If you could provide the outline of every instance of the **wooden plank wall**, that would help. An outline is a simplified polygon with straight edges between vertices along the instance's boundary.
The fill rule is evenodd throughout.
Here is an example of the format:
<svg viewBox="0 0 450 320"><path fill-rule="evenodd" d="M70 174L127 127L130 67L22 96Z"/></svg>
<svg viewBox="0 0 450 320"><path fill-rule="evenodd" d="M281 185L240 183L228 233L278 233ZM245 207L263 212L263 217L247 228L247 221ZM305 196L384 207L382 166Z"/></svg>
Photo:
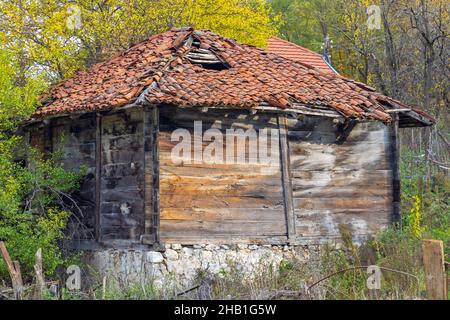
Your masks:
<svg viewBox="0 0 450 320"><path fill-rule="evenodd" d="M198 164L185 162L175 165L171 156L172 149L178 142L171 142L171 135L174 130L183 128L194 134L194 120L202 120L203 131L212 128L218 129L223 135L229 128L258 129L266 128L278 130L277 115L262 114L252 115L247 111L210 110L204 113L197 109L183 109L168 107L160 109L159 159L160 163L160 230L162 242L200 243L261 242L269 243L286 240L286 225L280 165L270 166L263 164ZM248 145L236 144L236 152L245 148L247 162L249 154ZM279 157L279 143L277 139L276 144L276 156ZM200 147L204 151L209 142L204 142ZM226 153L226 140L224 140L224 156Z"/></svg>
<svg viewBox="0 0 450 320"><path fill-rule="evenodd" d="M387 126L379 122L359 123L346 132L331 120L315 117L309 117L302 120L289 119L288 123L294 209L296 220L296 230L299 241L306 241L321 242L339 237L339 224L348 225L356 238L376 232L382 227L388 225L391 218L392 206L392 172L389 163L389 131Z"/></svg>
<svg viewBox="0 0 450 320"><path fill-rule="evenodd" d="M29 139L28 143L33 147L40 151L40 152L44 152L45 148L44 137L44 133L45 127L43 124L39 123L31 126L27 128L29 133Z"/></svg>
<svg viewBox="0 0 450 320"><path fill-rule="evenodd" d="M69 225L69 233L74 235L76 240L91 240L95 238L95 205L94 201L95 197L95 133L96 127L95 114L90 114L79 118L75 121L67 118L58 118L51 121L52 138L52 149L57 152L61 152L63 167L69 170L78 170L82 164L87 167L87 174L83 181L79 191L74 194L74 198L77 202L83 214L79 214L75 213L77 219L71 219ZM84 227L79 227L81 223Z"/></svg>
<svg viewBox="0 0 450 320"><path fill-rule="evenodd" d="M88 166L88 173L77 196L84 215L80 219L86 226L76 237L83 240L95 240L95 185L96 129L99 121L101 126L100 232L100 240L106 244L115 240L129 240L136 243L145 238L147 244L160 241L189 244L202 243L285 243L288 239L289 214L293 211L294 216L289 241L293 243L322 242L339 237L339 224L348 225L356 237L372 233L387 225L392 217L392 167L390 163L391 147L388 127L379 122L361 123L345 127L328 119L319 117L306 117L296 120L267 113L252 114L247 111L185 109L166 106L161 106L159 116L153 113L153 108L131 109L104 115L97 119L96 114L88 114L73 120L66 117L52 120L50 132L42 124L30 128L30 143L42 149L63 150L62 162L67 169L77 169L82 164ZM227 143L225 135L227 129L271 129L279 132L281 119L284 138L276 141L275 155L279 162L275 166L259 163L257 152L250 152L248 143L236 143L235 152L244 152L247 162L251 159L253 163L194 163L194 142L192 141L192 160L174 164L171 152L178 141L171 141L171 134L177 129L185 129L194 136L194 121L202 120L202 133L209 129L216 129L223 134L223 155L227 155ZM199 150L204 151L211 142L203 141ZM287 157L281 157L280 146L289 153ZM159 200L154 187L159 182ZM282 174L282 164L286 167L287 176ZM160 153L154 153L156 143ZM52 146L48 145L48 136L52 141Z"/></svg>
<svg viewBox="0 0 450 320"><path fill-rule="evenodd" d="M138 241L144 232L144 157L143 118L143 110L135 109L123 111L102 116L101 129L102 127L101 144L102 148L101 159L102 174L101 179L101 203L100 208L101 212L100 237L102 241L112 240L116 239Z"/></svg>

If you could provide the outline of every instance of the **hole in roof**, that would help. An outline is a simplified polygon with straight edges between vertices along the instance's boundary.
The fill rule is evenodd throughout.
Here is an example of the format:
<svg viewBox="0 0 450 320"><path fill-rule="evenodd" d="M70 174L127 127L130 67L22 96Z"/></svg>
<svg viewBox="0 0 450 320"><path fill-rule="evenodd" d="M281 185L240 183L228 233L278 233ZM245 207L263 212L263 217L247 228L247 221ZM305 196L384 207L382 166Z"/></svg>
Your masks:
<svg viewBox="0 0 450 320"><path fill-rule="evenodd" d="M192 43L191 47L188 53L184 56L193 64L199 65L205 69L214 70L223 70L231 68L227 63L221 60L213 51L206 49L200 48L200 42L195 38Z"/></svg>

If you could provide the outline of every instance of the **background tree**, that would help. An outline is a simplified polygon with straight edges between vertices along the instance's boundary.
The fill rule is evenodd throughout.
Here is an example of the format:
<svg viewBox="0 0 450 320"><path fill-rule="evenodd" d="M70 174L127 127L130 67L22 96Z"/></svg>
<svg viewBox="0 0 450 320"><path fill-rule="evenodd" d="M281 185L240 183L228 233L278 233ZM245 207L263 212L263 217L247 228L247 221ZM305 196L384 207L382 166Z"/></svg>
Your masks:
<svg viewBox="0 0 450 320"><path fill-rule="evenodd" d="M69 214L65 207L64 203L60 201L61 194L67 194L78 187L78 183L81 175L77 173L67 172L59 165L57 156L43 159L41 155L32 149L25 147L21 137L15 134L19 124L30 116L35 109L37 96L44 86L39 77L26 79L24 87L16 84L23 81L23 75L17 72L22 69L17 66L17 62L4 49L0 49L0 241L4 241L13 259L20 261L23 274L26 280L33 272L34 256L38 248L43 248L43 261L46 274L51 274L55 271L56 267L64 262L65 258L60 248L61 242L64 238L63 231L69 218ZM6 268L2 259L0 259L0 279L8 279ZM29 165L25 166L23 161L26 157Z"/></svg>
<svg viewBox="0 0 450 320"><path fill-rule="evenodd" d="M77 173L65 171L60 165L57 153L44 158L38 152L27 147L15 133L21 123L33 113L37 105L37 97L47 86L71 76L79 69L86 68L105 59L154 34L166 31L172 27L192 26L196 28L205 28L253 45L264 46L268 37L276 33L279 19L271 13L270 8L264 0L168 0L164 1L142 0L104 0L100 1L84 0L5 0L0 2L0 240L5 241L12 258L21 261L24 275L31 275L35 251L41 246L44 256L44 270L49 274L53 273L56 267L65 261L61 245L65 237L63 233L69 218L77 216L68 214L69 209L76 208L76 204L67 205L71 200L71 192L78 188L83 171ZM0 259L0 277L6 274L5 267ZM27 166L20 160L27 158Z"/></svg>
<svg viewBox="0 0 450 320"><path fill-rule="evenodd" d="M154 34L164 32L173 27L191 26L197 28L205 28L249 44L264 46L268 37L276 33L279 19L271 13L270 8L264 0L167 0L163 1L143 0L104 0L100 1L84 0L27 0L5 0L0 3L0 32L6 41L6 45L16 56L20 57L22 73L43 72L50 81L55 82L68 77L79 69L104 60L116 52L127 49L131 44L138 42Z"/></svg>
<svg viewBox="0 0 450 320"><path fill-rule="evenodd" d="M428 154L423 158L435 163L437 169L448 172L450 158L448 150L449 118L449 68L448 61L450 52L448 32L449 20L449 9L448 2L444 0L380 0L374 1L360 0L334 1L330 5L321 0L272 0L273 9L289 22L282 25L280 35L290 40L320 52L317 42L322 41L325 34L329 35L333 41L332 54L335 66L340 73L372 85L382 92L410 104L418 106L436 116L438 123L433 133L428 129L417 129L405 130L402 134L403 145L413 149L420 154ZM368 7L374 5L378 7L379 28L369 28ZM312 36L315 40L310 42Z"/></svg>
<svg viewBox="0 0 450 320"><path fill-rule="evenodd" d="M449 72L449 6L446 0L338 0L327 3L321 0L272 0L273 10L288 21L281 26L280 36L315 50L320 53L321 49L318 44L327 33L333 41L331 51L335 68L342 74L369 84L384 93L412 105L416 105L433 115L437 122L433 128L418 128L401 130L400 135L402 157L401 161L404 222L408 225L409 209L414 208L418 198L423 208L423 214L430 227L431 237L443 239L449 246L450 236L448 221L450 185L449 173L450 169ZM379 28L372 28L369 23L370 13L379 23ZM368 12L369 6L375 6L376 11Z"/></svg>

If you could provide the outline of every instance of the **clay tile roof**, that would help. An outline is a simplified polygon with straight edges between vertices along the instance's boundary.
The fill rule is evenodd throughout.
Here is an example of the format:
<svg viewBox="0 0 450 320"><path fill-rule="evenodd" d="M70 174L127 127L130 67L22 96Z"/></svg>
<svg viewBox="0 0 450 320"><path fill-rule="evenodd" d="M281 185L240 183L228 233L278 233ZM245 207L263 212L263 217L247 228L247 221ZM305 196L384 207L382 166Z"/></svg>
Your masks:
<svg viewBox="0 0 450 320"><path fill-rule="evenodd" d="M315 52L303 47L285 40L275 37L268 39L267 49L268 51L276 54L288 59L302 63L316 68L326 73L335 74L334 70L326 63L321 55Z"/></svg>
<svg viewBox="0 0 450 320"><path fill-rule="evenodd" d="M378 93L373 89L365 85L329 72L323 72L319 70L252 46L242 44L206 30L197 30L183 28L156 35L136 45L107 61L96 65L88 70L80 71L73 77L53 87L47 97L42 100L42 107L38 109L33 118L39 118L72 113L107 110L134 103L167 104L185 107L207 107L224 106L236 108L252 108L268 104L273 107L294 109L298 106L313 108L319 105L323 108L329 108L348 118L373 119L385 122L391 121L391 115L384 110L398 106L396 101Z"/></svg>

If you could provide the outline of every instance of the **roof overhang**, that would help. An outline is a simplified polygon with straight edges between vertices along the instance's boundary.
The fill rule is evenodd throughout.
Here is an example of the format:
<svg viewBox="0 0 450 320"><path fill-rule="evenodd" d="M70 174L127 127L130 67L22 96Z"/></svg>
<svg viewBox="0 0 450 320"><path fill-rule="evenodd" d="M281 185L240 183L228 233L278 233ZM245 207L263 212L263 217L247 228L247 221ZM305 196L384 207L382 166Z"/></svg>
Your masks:
<svg viewBox="0 0 450 320"><path fill-rule="evenodd" d="M422 115L418 112L412 109L408 111L399 112L399 127L401 128L416 127L421 127L432 126L435 122L429 118Z"/></svg>
<svg viewBox="0 0 450 320"><path fill-rule="evenodd" d="M421 110L411 107L404 105L398 105L398 101L393 103L399 107L395 109L386 110L387 113L392 114L397 114L399 124L399 128L424 127L431 126L435 124L435 120L432 116L425 112Z"/></svg>

